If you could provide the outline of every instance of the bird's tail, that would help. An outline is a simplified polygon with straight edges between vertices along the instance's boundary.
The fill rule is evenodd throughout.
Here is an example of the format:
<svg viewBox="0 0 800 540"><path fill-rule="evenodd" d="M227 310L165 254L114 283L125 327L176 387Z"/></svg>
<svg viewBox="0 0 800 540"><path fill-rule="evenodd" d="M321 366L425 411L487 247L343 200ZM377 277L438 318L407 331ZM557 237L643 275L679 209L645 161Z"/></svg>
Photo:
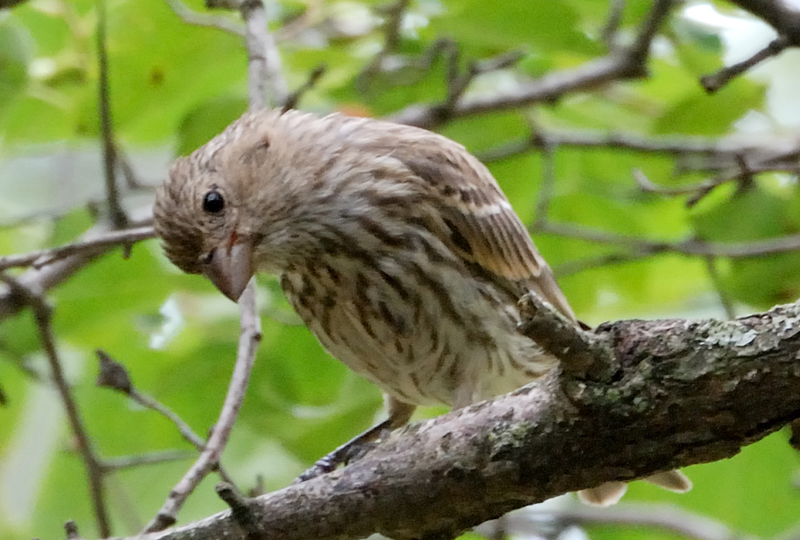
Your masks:
<svg viewBox="0 0 800 540"><path fill-rule="evenodd" d="M578 496L582 503L594 506L606 507L617 503L625 493L627 489L627 485L625 482L616 481L605 483L597 487L579 491ZM686 475L677 470L673 470L660 473L644 478L644 480L674 492L679 493L684 493L689 491L692 487L692 483Z"/></svg>

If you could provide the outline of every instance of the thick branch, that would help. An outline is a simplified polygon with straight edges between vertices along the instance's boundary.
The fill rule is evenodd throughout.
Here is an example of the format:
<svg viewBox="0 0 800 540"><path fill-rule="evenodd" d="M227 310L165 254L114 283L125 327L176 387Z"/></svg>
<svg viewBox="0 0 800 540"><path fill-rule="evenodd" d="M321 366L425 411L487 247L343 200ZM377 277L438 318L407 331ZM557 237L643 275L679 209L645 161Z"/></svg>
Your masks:
<svg viewBox="0 0 800 540"><path fill-rule="evenodd" d="M268 539L344 539L364 537L376 531L397 539L453 534L522 506L611 480L632 480L661 471L732 457L742 448L800 416L800 305L794 304L729 322L672 320L651 321L629 320L602 325L595 333L612 348L618 366L612 383L559 378L556 374L510 394L396 431L357 462L341 470L256 499L255 511ZM152 538L162 539L197 538L244 538L244 533L232 522L228 511Z"/></svg>

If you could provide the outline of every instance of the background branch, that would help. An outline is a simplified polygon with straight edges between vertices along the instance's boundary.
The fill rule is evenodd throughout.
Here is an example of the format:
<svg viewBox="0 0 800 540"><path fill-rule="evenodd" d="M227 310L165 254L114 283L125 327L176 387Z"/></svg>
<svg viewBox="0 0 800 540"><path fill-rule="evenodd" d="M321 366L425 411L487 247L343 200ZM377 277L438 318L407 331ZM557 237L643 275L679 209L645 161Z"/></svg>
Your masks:
<svg viewBox="0 0 800 540"><path fill-rule="evenodd" d="M57 389L63 405L87 473L90 495L100 537L107 537L111 535L111 525L108 514L104 491L103 472L101 462L94 450L93 446L68 382L64 373L61 360L59 356L52 327L52 309L37 292L0 272L0 280L6 283L12 293L23 300L32 309L38 330L41 343L48 361L53 381Z"/></svg>

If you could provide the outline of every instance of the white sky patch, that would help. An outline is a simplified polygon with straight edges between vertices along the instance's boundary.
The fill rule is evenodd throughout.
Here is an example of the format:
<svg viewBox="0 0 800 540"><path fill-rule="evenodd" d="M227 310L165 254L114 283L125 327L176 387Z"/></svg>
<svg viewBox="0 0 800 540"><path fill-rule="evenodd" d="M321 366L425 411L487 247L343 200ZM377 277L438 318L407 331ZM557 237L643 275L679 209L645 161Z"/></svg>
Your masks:
<svg viewBox="0 0 800 540"><path fill-rule="evenodd" d="M32 519L41 485L57 449L64 422L63 410L55 389L43 385L33 384L25 399L22 416L5 455L0 461L0 521L24 530Z"/></svg>
<svg viewBox="0 0 800 540"><path fill-rule="evenodd" d="M55 388L47 384L31 384L22 404L22 414L4 454L0 458L0 522L22 529L28 528L33 517L42 483L63 440L65 421L62 403ZM60 350L62 364L67 380L71 382L78 380L83 372L86 355L63 346ZM47 363L44 356L39 356L31 360L36 365ZM40 372L50 373L45 367Z"/></svg>
<svg viewBox="0 0 800 540"><path fill-rule="evenodd" d="M170 296L159 309L159 313L163 316L164 320L158 331L151 333L149 343L150 348L158 350L163 349L170 341L176 337L185 325L185 320L174 297Z"/></svg>
<svg viewBox="0 0 800 540"><path fill-rule="evenodd" d="M724 45L723 61L727 66L743 61L765 47L777 37L775 30L764 22L750 15L744 13L740 16L733 16L721 13L710 3L702 2L688 6L684 11L684 17L718 34ZM766 104L770 122L758 126L763 130L769 126L774 133L775 127L792 128L800 127L800 102L797 98L797 89L800 85L800 72L797 68L800 63L800 50L788 49L778 55L761 63L747 72L746 76L765 84L767 88ZM791 6L800 11L800 0L784 0L785 4ZM754 127L751 123L748 128Z"/></svg>

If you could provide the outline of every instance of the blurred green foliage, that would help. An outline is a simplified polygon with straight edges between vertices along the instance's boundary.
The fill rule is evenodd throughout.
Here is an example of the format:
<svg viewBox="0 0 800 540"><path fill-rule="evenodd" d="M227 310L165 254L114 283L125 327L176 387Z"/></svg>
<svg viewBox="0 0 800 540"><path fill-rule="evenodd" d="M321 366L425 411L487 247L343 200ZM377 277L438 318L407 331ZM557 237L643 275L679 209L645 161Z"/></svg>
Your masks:
<svg viewBox="0 0 800 540"><path fill-rule="evenodd" d="M98 260L52 291L55 330L68 376L95 445L107 457L187 447L169 422L92 383L96 373L93 349L102 348L127 366L137 387L171 407L202 435L215 421L232 366L238 333L237 309L202 279L177 273L153 241L136 246L128 260L115 253ZM444 58L419 63L434 40L447 36L459 46L461 65L520 48L526 53L517 70L489 74L475 81L474 91L493 91L523 78L575 67L607 53L601 35L609 4L596 0L491 3L480 0L412 0L397 53L398 68L377 75L364 86L357 76L383 42L372 2L296 0L270 6L280 43L288 82L295 88L323 61L328 71L301 103L306 109L383 116L415 104L440 102L446 95ZM95 218L84 203L102 200L97 110L96 11L94 0L31 0L0 14L0 254L22 252L70 241L89 227ZM216 29L186 25L160 0L108 0L110 80L114 123L121 145L153 183L162 179L171 156L190 152L247 109L246 54L240 38ZM371 424L381 405L380 392L329 357L294 316L271 278L260 279L264 334L248 395L223 463L245 489L262 473L268 490L280 488L317 458ZM701 93L697 77L720 67L723 45L716 33L675 13L657 44L648 78L565 97L556 103L459 119L441 129L477 154L529 136L526 113L535 114L539 127L627 132L644 136L723 136L737 131L737 122L747 114L781 116L765 104L766 86L743 77L711 97ZM636 153L618 148L561 148L555 150L555 188L549 218L617 234L667 241L691 238L728 243L796 234L800 202L795 177L773 173L745 186L723 186L689 210L682 199L643 193L632 179L630 169L639 167L652 181L670 186L707 179L701 171L674 177L675 157L667 153ZM0 409L0 540L62 537L62 522L76 519L84 536L95 537L83 469L55 393L41 381L48 377L31 314L25 312L0 324L0 383L10 402ZM800 496L791 484L798 458L781 433L751 447L732 460L689 468L696 489L680 497L637 482L625 500L666 501L696 511L753 535L773 535L792 526L800 513ZM623 317L724 316L704 259L665 254L622 264L603 265L564 276L560 282L580 317L590 323ZM721 291L744 311L794 300L800 291L800 255L787 255L718 261ZM154 513L190 463L182 461L124 471L110 476L108 493L116 535L135 533ZM489 163L523 221L532 223L544 165L538 150ZM620 251L619 247L550 235L536 235L537 245L554 267ZM203 482L179 517L184 523L224 508L212 492L214 477ZM652 3L640 0L628 3L618 36L629 40ZM646 534L621 527L590 530L591 538L633 539ZM127 197L131 208L153 196L149 191ZM201 0L186 3L201 12ZM646 538L667 537L647 531Z"/></svg>

